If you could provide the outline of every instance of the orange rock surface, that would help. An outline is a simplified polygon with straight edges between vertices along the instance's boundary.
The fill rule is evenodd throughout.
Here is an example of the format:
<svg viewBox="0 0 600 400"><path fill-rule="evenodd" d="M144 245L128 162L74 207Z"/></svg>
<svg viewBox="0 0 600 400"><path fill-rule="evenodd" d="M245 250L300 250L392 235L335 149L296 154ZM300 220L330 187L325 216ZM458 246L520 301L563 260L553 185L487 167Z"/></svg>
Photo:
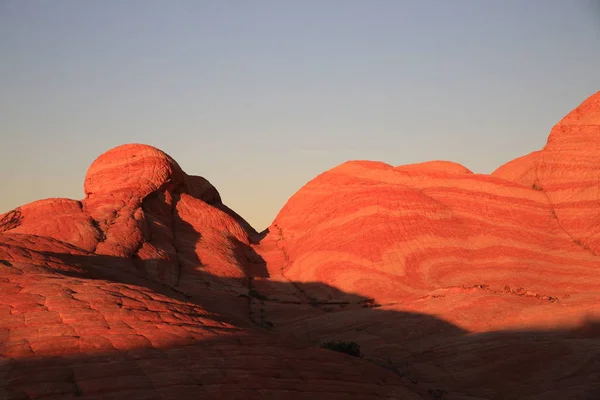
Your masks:
<svg viewBox="0 0 600 400"><path fill-rule="evenodd" d="M124 398L137 399L229 398L374 399L600 399L600 152L600 92L585 101L553 128L545 148L505 164L490 175L475 174L457 163L438 161L396 167L379 162L349 161L318 176L292 196L267 231L259 233L223 203L216 189L204 178L187 175L169 155L147 145L131 144L111 149L92 163L85 178L85 200L49 199L27 204L0 216L0 399ZM361 345L362 359L318 347L328 340L354 341Z"/></svg>

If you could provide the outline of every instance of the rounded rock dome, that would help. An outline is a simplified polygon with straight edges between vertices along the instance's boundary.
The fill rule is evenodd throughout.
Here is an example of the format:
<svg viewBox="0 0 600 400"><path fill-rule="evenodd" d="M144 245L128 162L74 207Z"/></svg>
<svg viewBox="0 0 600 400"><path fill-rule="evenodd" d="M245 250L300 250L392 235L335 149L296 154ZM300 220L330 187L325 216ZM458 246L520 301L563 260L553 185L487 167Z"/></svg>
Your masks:
<svg viewBox="0 0 600 400"><path fill-rule="evenodd" d="M142 196L155 191L168 182L175 184L183 183L185 175L175 160L162 151L152 146L141 144L125 144L109 150L101 155L92 163L87 172L84 183L84 190L87 197L94 196L100 196L117 191L126 190Z"/></svg>

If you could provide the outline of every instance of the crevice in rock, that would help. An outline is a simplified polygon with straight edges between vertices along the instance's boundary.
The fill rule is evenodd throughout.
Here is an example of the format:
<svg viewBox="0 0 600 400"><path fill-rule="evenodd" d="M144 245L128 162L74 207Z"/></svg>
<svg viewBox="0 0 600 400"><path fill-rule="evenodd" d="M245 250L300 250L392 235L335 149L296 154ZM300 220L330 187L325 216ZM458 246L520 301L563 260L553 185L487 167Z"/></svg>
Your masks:
<svg viewBox="0 0 600 400"><path fill-rule="evenodd" d="M460 289L460 291L453 293L448 293L428 295L421 298L421 299L436 298L440 298L455 294L461 294L473 290L482 291L493 294L504 295L510 295L529 298L533 298L552 303L556 303L560 301L558 296L554 296L542 294L519 287L513 290L508 284L504 286L503 290L497 290L491 289L489 285L485 284L478 284L469 286L465 285L459 286L450 286L439 288L445 290ZM399 303L385 303L383 306L393 305ZM571 295L565 294L562 298L569 298Z"/></svg>
<svg viewBox="0 0 600 400"><path fill-rule="evenodd" d="M98 240L95 244L93 250L90 252L95 253L98 246L98 245L106 240L106 234L101 228L100 223L89 214L85 208L84 205L83 201L77 201L78 206L79 205L80 209L90 220L90 222L92 226L96 231L97 232Z"/></svg>
<svg viewBox="0 0 600 400"><path fill-rule="evenodd" d="M290 259L286 249L284 246L285 240L282 229L276 224L274 224L274 227L277 231L278 236L276 241L276 245L277 249L281 251L284 261L280 269L281 276L297 290L306 300L310 304L315 304L316 300L308 295L298 284L289 278L285 274L285 268L290 265Z"/></svg>
<svg viewBox="0 0 600 400"><path fill-rule="evenodd" d="M243 297L247 297L248 303L248 312L249 320L255 325L262 328L267 329L273 329L273 323L265 319L265 311L264 307L265 301L268 301L268 297L258 292L254 287L254 279L251 275L248 278L248 295L246 296L242 295ZM255 316L255 311L253 306L256 301L259 305L258 316L258 320Z"/></svg>
<svg viewBox="0 0 600 400"><path fill-rule="evenodd" d="M5 232L17 228L21 224L23 217L19 207L18 207L6 213L0 220L0 232Z"/></svg>
<svg viewBox="0 0 600 400"><path fill-rule="evenodd" d="M176 276L172 287L178 287L181 274L182 264L180 256L181 252L177 245L177 235L175 226L177 219L181 219L177 211L177 205L181 197L180 192L173 192L171 202L171 229L173 237L173 248L175 252L175 258L174 262L176 262L175 268L175 272Z"/></svg>
<svg viewBox="0 0 600 400"><path fill-rule="evenodd" d="M580 239L576 239L573 235L566 230L556 212L556 210L550 198L547 193L541 185L539 181L538 171L537 169L539 166L539 161L535 171L536 177L534 183L531 185L532 189L536 190L542 193L546 199L551 210L552 215L556 220L559 227L572 241L574 243L581 247L592 255L597 256L597 254L584 243Z"/></svg>
<svg viewBox="0 0 600 400"><path fill-rule="evenodd" d="M90 216L91 223L95 230L97 231L98 235L98 240L96 243L92 252L95 253L97 248L99 244L105 241L107 237L105 232L101 229L99 222Z"/></svg>

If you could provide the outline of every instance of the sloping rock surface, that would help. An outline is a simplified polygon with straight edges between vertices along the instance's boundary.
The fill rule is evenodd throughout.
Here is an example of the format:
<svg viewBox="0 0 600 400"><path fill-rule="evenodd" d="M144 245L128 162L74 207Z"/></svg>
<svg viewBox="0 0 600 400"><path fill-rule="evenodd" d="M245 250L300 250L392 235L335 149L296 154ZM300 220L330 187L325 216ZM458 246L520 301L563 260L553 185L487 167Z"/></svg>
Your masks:
<svg viewBox="0 0 600 400"><path fill-rule="evenodd" d="M553 399L600 399L600 272L600 92L583 103L555 126L544 149L507 163L490 175L475 174L457 163L438 161L396 167L379 162L349 161L318 176L292 196L267 231L259 233L223 203L217 191L205 178L186 175L172 158L154 147L138 144L123 145L104 153L91 165L84 181L85 200L49 199L27 204L0 216L0 399L107 398L177 399L202 397L221 398ZM319 348L319 344L331 340L356 341L364 354L361 359Z"/></svg>

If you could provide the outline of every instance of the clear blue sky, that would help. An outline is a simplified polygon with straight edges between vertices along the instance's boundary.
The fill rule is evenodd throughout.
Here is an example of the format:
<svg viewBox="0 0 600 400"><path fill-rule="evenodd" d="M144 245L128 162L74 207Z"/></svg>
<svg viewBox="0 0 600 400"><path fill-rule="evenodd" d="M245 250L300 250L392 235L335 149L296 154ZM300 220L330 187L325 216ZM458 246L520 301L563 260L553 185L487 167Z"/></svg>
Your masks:
<svg viewBox="0 0 600 400"><path fill-rule="evenodd" d="M553 124L600 87L600 4L593 0L409 0L370 1L334 0L86 1L0 0L0 212L45 197L83 198L83 178L90 163L107 148L135 141L156 146L173 156L187 173L204 176L216 185L225 201L260 230L269 224L290 195L316 175L348 159L380 160L395 165L440 159L456 161L477 172L488 173L506 161L542 147Z"/></svg>

